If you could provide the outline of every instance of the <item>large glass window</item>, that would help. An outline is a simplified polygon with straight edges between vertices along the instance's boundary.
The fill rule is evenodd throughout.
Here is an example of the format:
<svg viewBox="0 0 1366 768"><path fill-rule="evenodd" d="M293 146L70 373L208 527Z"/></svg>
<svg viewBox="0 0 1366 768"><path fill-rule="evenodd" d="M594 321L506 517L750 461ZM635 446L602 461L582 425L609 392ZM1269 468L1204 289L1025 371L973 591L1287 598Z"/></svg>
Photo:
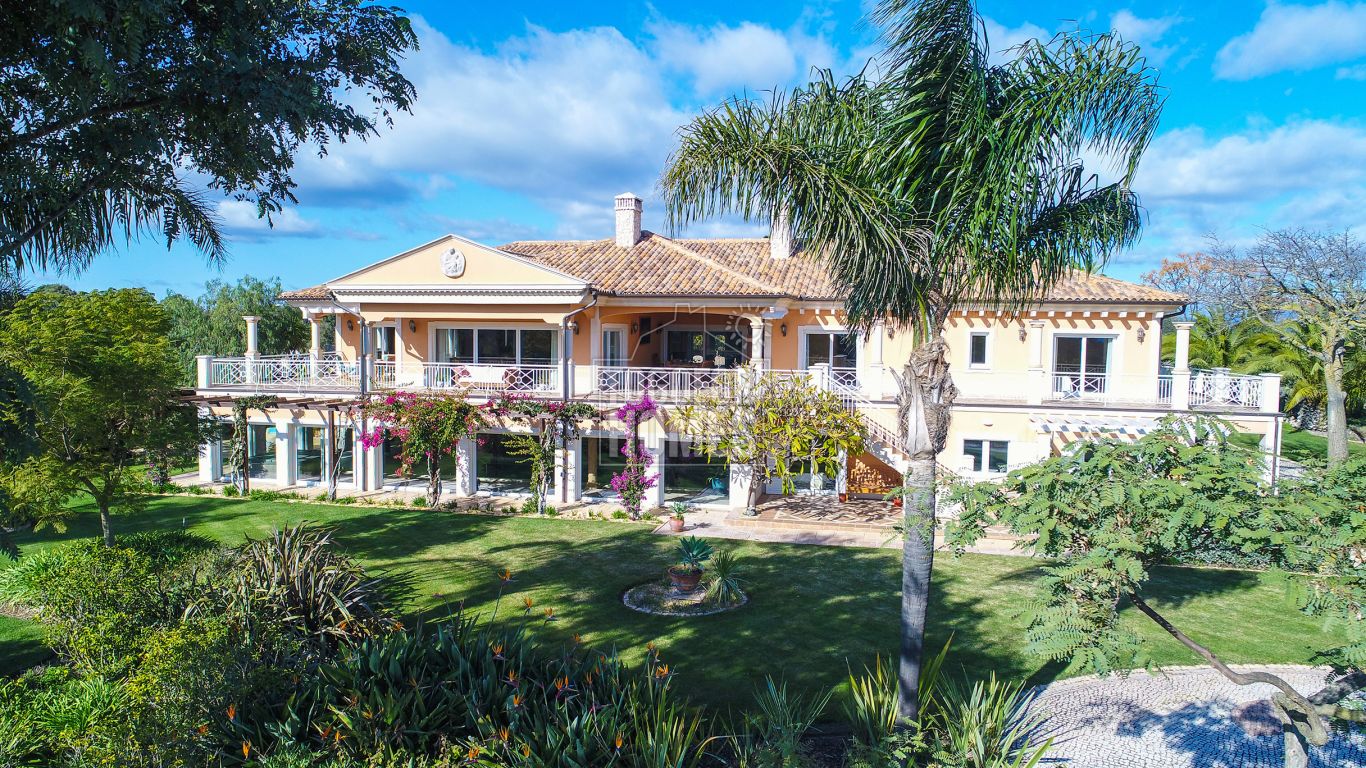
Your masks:
<svg viewBox="0 0 1366 768"><path fill-rule="evenodd" d="M296 449L296 477L298 482L314 482L319 483L323 480L324 430L319 427L310 427L304 426L297 429L298 443Z"/></svg>
<svg viewBox="0 0 1366 768"><path fill-rule="evenodd" d="M598 491L610 488L611 477L624 470L626 461L621 451L625 444L624 437L587 437L583 439L582 458L579 469L582 487L588 491Z"/></svg>
<svg viewBox="0 0 1366 768"><path fill-rule="evenodd" d="M1008 441L988 440L964 440L963 455L970 460L971 472L984 472L984 466L987 473L998 474L1007 472L1008 463Z"/></svg>
<svg viewBox="0 0 1366 768"><path fill-rule="evenodd" d="M453 329L437 329L436 334L436 362L443 363L474 363L474 329Z"/></svg>
<svg viewBox="0 0 1366 768"><path fill-rule="evenodd" d="M472 363L494 365L550 365L559 361L558 332L551 329L500 329L442 328L435 331L435 362L450 363Z"/></svg>
<svg viewBox="0 0 1366 768"><path fill-rule="evenodd" d="M557 333L552 330L524 330L520 332L521 342L520 363L528 365L545 365L552 364L558 361L557 346Z"/></svg>
<svg viewBox="0 0 1366 768"><path fill-rule="evenodd" d="M353 478L353 451L355 442L354 431L350 428L339 428L338 433L336 447L337 472L338 482L350 482Z"/></svg>
<svg viewBox="0 0 1366 768"><path fill-rule="evenodd" d="M735 367L743 364L747 358L746 341L738 332L728 331L671 330L665 333L666 355L670 363L679 364L692 363L696 364L717 365L719 359L721 367Z"/></svg>
<svg viewBox="0 0 1366 768"><path fill-rule="evenodd" d="M853 368L857 366L857 338L855 334L840 332L816 332L806 334L806 350L807 366L826 364L833 368Z"/></svg>
<svg viewBox="0 0 1366 768"><path fill-rule="evenodd" d="M417 478L425 480L427 469L425 462L412 468L412 473L408 476L402 475L402 445L399 439L386 433L382 448L382 466L384 481L389 484L405 482ZM442 455L439 465L443 482L450 482L455 478L458 459L454 454Z"/></svg>
<svg viewBox="0 0 1366 768"><path fill-rule="evenodd" d="M394 360L396 348L396 328L391 326L374 327L374 356L380 360Z"/></svg>
<svg viewBox="0 0 1366 768"><path fill-rule="evenodd" d="M690 442L680 441L667 441L665 445L665 459L663 463L662 481L666 498L673 500L709 495L723 495L728 493L728 464L722 459L710 459Z"/></svg>
<svg viewBox="0 0 1366 768"><path fill-rule="evenodd" d="M477 475L479 490L495 493L522 493L529 492L531 471L530 464L521 457L512 454L511 436L503 434L484 434L479 436L481 441L476 449L477 463Z"/></svg>
<svg viewBox="0 0 1366 768"><path fill-rule="evenodd" d="M276 443L277 431L274 426L253 424L248 426L248 475L252 478L272 478L276 476Z"/></svg>
<svg viewBox="0 0 1366 768"><path fill-rule="evenodd" d="M1103 394L1107 391L1108 367L1110 350L1113 339L1109 337L1060 336L1055 338L1054 363L1054 391L1061 397L1078 397Z"/></svg>

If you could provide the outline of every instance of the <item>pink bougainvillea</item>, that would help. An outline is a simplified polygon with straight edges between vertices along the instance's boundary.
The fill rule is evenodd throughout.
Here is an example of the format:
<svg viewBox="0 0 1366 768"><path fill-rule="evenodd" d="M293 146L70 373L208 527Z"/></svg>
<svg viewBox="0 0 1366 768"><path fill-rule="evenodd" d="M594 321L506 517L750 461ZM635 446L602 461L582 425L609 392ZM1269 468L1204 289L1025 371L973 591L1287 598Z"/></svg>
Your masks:
<svg viewBox="0 0 1366 768"><path fill-rule="evenodd" d="M609 485L620 497L624 506L632 518L639 517L646 492L657 485L658 473L647 474L655 459L642 445L639 434L639 427L641 423L657 414L659 405L645 392L638 401L626 403L618 409L617 416L625 425L627 440L621 451L626 460L624 469L612 477Z"/></svg>

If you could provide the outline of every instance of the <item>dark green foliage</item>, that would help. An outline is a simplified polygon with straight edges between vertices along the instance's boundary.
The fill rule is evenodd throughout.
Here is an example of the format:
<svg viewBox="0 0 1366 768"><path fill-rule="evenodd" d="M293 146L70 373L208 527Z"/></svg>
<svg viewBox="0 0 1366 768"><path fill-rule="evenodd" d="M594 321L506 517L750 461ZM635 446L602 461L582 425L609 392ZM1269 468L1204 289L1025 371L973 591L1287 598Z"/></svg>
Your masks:
<svg viewBox="0 0 1366 768"><path fill-rule="evenodd" d="M701 570L713 555L714 549L708 541L695 536L681 537L676 547L676 560L678 565L689 570Z"/></svg>
<svg viewBox="0 0 1366 768"><path fill-rule="evenodd" d="M407 110L416 93L400 71L401 58L418 44L410 24L395 7L352 0L231 0L209 3L126 0L95 2L11 2L0 30L0 56L6 63L0 85L0 268L79 269L117 242L152 232L171 243L184 237L215 261L227 252L215 216L215 200L234 198L266 215L293 201L292 156L305 144L324 151L332 140L366 139L396 110Z"/></svg>
<svg viewBox="0 0 1366 768"><path fill-rule="evenodd" d="M1216 542L1230 542L1232 530L1254 510L1264 497L1260 456L1225 440L1228 426L1209 419L1172 419L1134 443L1116 439L1072 443L1062 455L1012 472L1004 482L955 487L949 502L961 504L961 514L945 536L950 545L961 547L980 538L988 525L1003 525L1016 535L1028 537L1028 549L1058 561L1046 567L1042 591L1032 611L1029 639L1033 650L1055 660L1078 660L1100 675L1144 663L1145 653L1136 635L1117 621L1122 599L1141 591L1151 567L1187 551L1209 549Z"/></svg>
<svg viewBox="0 0 1366 768"><path fill-rule="evenodd" d="M113 541L111 513L114 509L135 510L143 503L146 480L137 469L149 458L192 454L205 436L194 407L180 401L174 358L167 341L168 320L150 294L135 288L77 294L37 290L0 317L0 365L7 365L24 378L29 393L23 406L10 405L0 412L0 422L22 423L30 412L35 450L16 471L0 474L9 495L28 507L32 516L65 514L61 502L77 491L87 492L98 506L107 544Z"/></svg>
<svg viewBox="0 0 1366 768"><path fill-rule="evenodd" d="M744 598L737 557L732 550L721 550L712 555L707 563L707 572L706 597L710 601L722 604L728 604L737 602Z"/></svg>
<svg viewBox="0 0 1366 768"><path fill-rule="evenodd" d="M282 288L278 277L265 280L247 276L232 284L217 280L206 283L203 294L196 299L172 293L161 300L161 306L170 320L169 339L176 356L183 385L194 385L195 357L199 355L242 356L246 348L246 326L242 316L259 316L258 331L259 352L264 355L282 354L307 350L310 340L310 328L299 311L277 301ZM320 333L321 341L331 343L333 336L327 333Z"/></svg>
<svg viewBox="0 0 1366 768"><path fill-rule="evenodd" d="M92 674L121 673L134 664L143 633L151 627L174 623L199 594L183 581L190 564L215 547L207 538L181 531L132 533L113 548L92 539L26 556L15 566L0 572L0 599L38 610L50 645L79 671Z"/></svg>
<svg viewBox="0 0 1366 768"><path fill-rule="evenodd" d="M700 716L683 706L670 692L668 667L654 656L640 669L627 669L613 654L570 648L558 653L537 647L523 631L503 631L458 617L429 629L398 632L365 640L320 669L315 683L291 698L279 723L234 720L238 739L264 745L277 733L312 745L316 751L355 758L398 753L433 756L450 744L463 745L487 761L476 765L533 766L687 766L699 764L703 747Z"/></svg>

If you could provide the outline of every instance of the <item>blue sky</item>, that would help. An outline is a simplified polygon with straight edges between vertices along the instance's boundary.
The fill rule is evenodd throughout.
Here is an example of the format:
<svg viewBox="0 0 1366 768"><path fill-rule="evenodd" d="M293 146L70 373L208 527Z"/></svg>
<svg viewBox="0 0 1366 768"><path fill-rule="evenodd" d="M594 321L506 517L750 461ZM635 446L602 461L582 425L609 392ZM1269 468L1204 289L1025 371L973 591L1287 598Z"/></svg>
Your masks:
<svg viewBox="0 0 1366 768"><path fill-rule="evenodd" d="M309 286L452 231L491 244L529 237L610 237L612 195L629 190L646 197L646 228L663 228L653 186L679 126L697 111L733 94L795 85L816 65L853 72L875 51L874 31L860 21L870 3L857 0L745 3L717 1L452 3L397 0L412 13L423 44L404 69L419 91L414 113L369 142L335 146L325 159L305 150L296 169L299 205L276 217L272 229L246 204L223 202L218 211L231 238L231 260L220 269L210 267L193 249L146 240L102 257L82 275L49 276L81 288L144 286L156 292L198 293L206 279L279 276L287 287ZM1210 234L1235 243L1250 240L1264 227L1364 228L1366 209L1366 2L1269 3L1256 1L1108 3L981 1L993 49L1067 28L1114 29L1142 45L1169 92L1159 134L1144 160L1137 186L1149 218L1141 244L1113 259L1107 273L1135 279L1166 256L1201 248ZM762 233L744 222L718 221L693 228L698 236Z"/></svg>

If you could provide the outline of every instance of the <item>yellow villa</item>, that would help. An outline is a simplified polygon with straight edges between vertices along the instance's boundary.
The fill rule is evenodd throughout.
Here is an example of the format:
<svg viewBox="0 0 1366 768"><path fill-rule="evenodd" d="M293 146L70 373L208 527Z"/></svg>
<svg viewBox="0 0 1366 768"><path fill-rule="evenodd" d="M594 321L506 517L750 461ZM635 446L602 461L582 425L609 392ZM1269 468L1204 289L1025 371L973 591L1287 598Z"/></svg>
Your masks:
<svg viewBox="0 0 1366 768"><path fill-rule="evenodd" d="M211 414L227 419L233 398L266 393L275 404L249 413L248 458L253 483L285 488L326 484L333 467L348 493L402 486L393 442L367 448L357 442L353 403L361 393L469 387L475 398L507 390L531 397L590 400L609 414L559 455L553 502L612 496L607 482L621 462L622 433L609 410L648 391L665 412L642 433L661 478L650 501L743 507L751 481L743 470L710 462L668 427L667 406L744 366L805 376L837 393L864 417L871 437L868 454L850 457L835 478L805 473L803 493L880 495L895 481L906 460L897 445L895 377L910 352L910 335L880 326L860 335L845 328L839 291L821 265L796 247L785 232L752 239L673 239L641 229L642 200L629 193L615 198L615 237L589 241L522 241L494 247L450 234L311 288L283 295L313 326L312 349L274 358L257 354L255 318L246 318L249 350L243 358L200 357L196 393ZM942 467L963 475L987 478L1053 454L1070 441L1100 435L1140 435L1167 414L1197 411L1222 416L1279 454L1278 375L1240 376L1224 370L1191 370L1186 363L1190 323L1176 322L1176 364L1168 369L1160 360L1162 319L1182 313L1185 297L1110 278L1077 273L1055 285L1031 312L1006 317L986 308L965 307L953 314L946 331L958 396ZM527 469L508 456L505 438L494 430L462 445L449 473L455 495L526 493ZM215 442L201 452L200 480L224 480L223 448ZM323 351L320 320L336 315L335 351Z"/></svg>

